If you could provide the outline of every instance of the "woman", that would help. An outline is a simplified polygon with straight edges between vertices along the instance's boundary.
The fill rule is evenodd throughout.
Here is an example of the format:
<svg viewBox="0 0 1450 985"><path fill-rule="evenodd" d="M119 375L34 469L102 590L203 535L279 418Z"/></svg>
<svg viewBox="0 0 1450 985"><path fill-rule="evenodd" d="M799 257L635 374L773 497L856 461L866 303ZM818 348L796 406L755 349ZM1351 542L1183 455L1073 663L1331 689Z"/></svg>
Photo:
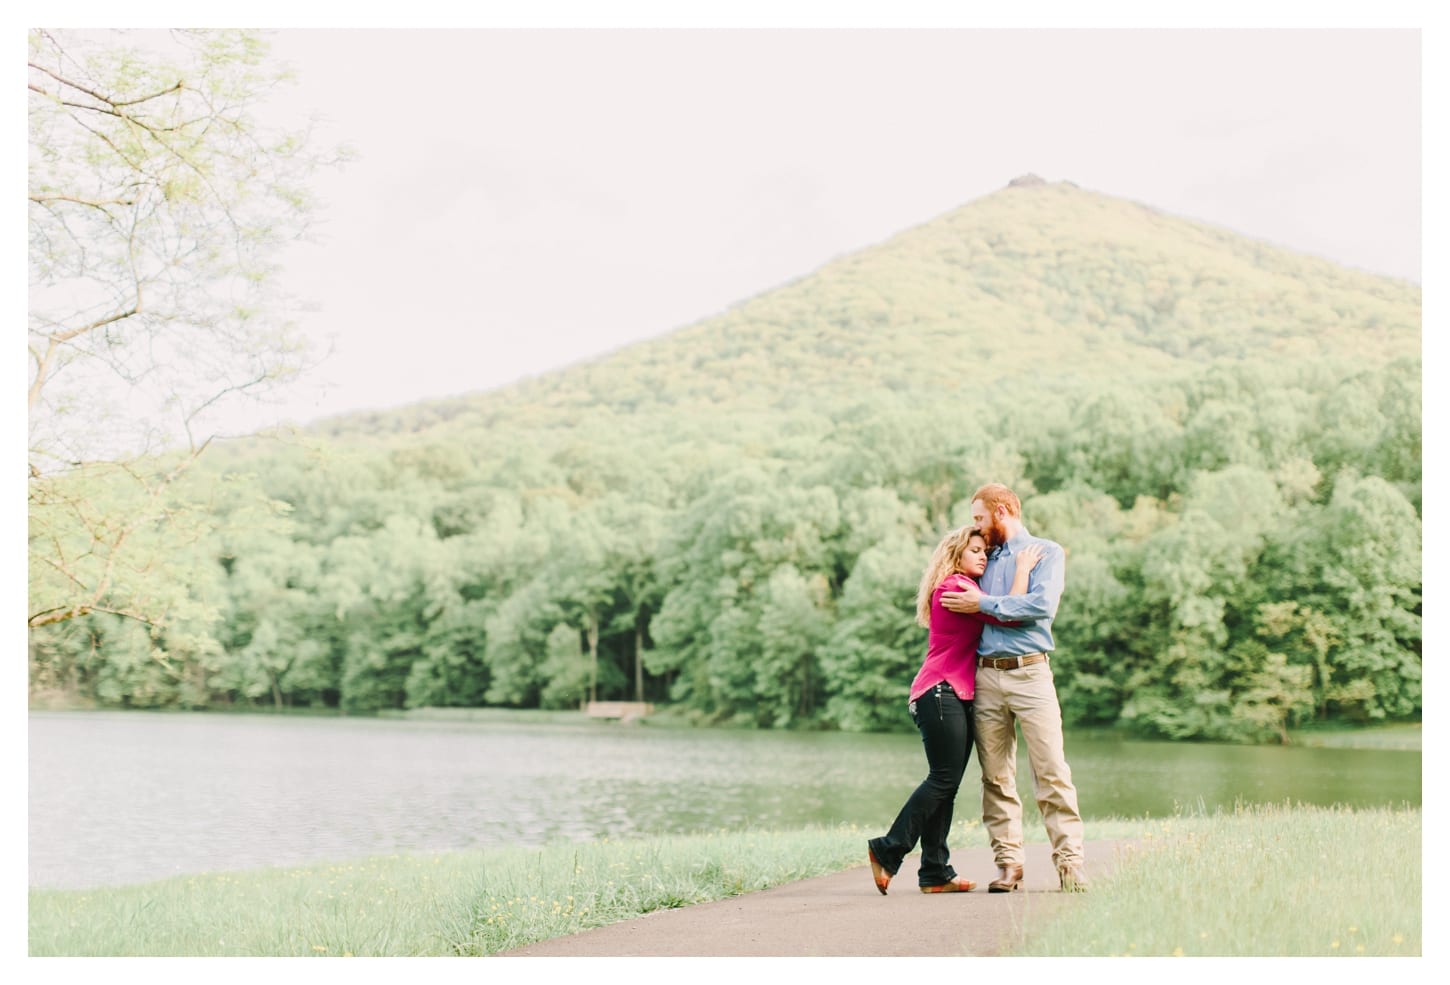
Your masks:
<svg viewBox="0 0 1450 985"><path fill-rule="evenodd" d="M917 623L929 629L926 657L910 689L908 709L923 741L930 772L905 803L886 836L868 840L868 857L877 890L883 895L905 856L920 842L922 851L918 875L920 890L925 893L969 892L976 883L958 876L950 864L946 841L952 820L954 802L973 744L973 700L975 684L975 657L984 615L951 613L939 603L942 591L957 591L981 577L987 565L987 543L980 529L967 526L948 533L936 548L924 572L917 594ZM1042 554L1035 545L1019 552L1011 594L1025 594L1030 570Z"/></svg>

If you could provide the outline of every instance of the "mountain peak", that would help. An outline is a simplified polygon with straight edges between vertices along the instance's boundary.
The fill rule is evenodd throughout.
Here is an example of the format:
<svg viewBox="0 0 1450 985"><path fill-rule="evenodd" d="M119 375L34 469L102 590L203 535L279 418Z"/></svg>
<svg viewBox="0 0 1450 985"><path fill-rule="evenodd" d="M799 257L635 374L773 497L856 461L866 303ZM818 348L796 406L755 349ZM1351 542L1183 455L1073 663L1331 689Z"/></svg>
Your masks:
<svg viewBox="0 0 1450 985"><path fill-rule="evenodd" d="M1041 187L1057 186L1078 189L1079 185L1072 181L1061 179L1055 182L1050 182L1035 173L1028 172L1009 181L1007 188Z"/></svg>

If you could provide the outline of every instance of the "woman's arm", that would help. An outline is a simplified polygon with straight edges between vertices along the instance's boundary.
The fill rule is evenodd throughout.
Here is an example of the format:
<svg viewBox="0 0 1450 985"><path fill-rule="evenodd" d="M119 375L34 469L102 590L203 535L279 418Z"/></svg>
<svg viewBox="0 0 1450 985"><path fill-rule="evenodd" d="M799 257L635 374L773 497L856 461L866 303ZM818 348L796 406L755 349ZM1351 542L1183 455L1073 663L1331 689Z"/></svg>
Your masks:
<svg viewBox="0 0 1450 985"><path fill-rule="evenodd" d="M1019 595L1027 593L1029 582L1030 573L1043 556L1044 552L1040 545L1034 543L1026 546L1015 557L1016 564L1013 582L1008 594Z"/></svg>
<svg viewBox="0 0 1450 985"><path fill-rule="evenodd" d="M1025 594L1006 594L993 597L983 596L978 600L978 607L1007 621L1032 622L1055 617L1063 588L1065 552L1057 543L1045 542L1041 559L1031 574L1031 581Z"/></svg>
<svg viewBox="0 0 1450 985"><path fill-rule="evenodd" d="M1043 549L1038 544L1030 544L1016 555L1014 578L1008 594L1015 595L1027 594L1030 573L1043 556ZM982 617L986 621L996 625L1007 626L1023 625L1022 622L1005 621L983 613Z"/></svg>

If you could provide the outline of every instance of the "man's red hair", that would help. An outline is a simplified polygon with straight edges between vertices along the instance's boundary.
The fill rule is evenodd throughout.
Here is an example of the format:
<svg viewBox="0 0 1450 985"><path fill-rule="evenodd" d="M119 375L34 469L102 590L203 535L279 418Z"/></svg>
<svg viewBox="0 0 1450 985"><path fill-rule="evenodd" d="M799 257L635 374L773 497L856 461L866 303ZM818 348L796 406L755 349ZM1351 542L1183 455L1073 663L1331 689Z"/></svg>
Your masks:
<svg viewBox="0 0 1450 985"><path fill-rule="evenodd" d="M1018 496L1007 487L999 483L989 483L980 487L973 496L973 501L980 500L985 508L988 514L994 514L998 505L1005 505L1010 515L1020 519L1021 515L1021 505Z"/></svg>

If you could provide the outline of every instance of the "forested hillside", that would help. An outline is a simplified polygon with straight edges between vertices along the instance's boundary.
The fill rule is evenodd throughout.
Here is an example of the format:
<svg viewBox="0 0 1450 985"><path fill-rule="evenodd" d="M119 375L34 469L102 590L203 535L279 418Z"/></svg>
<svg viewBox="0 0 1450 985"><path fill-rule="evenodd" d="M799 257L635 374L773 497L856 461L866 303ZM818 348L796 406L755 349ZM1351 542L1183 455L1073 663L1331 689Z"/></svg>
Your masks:
<svg viewBox="0 0 1450 985"><path fill-rule="evenodd" d="M1415 718L1420 712L1420 288L1359 273L1072 186L1026 180L662 338L489 393L330 421L299 437L259 439L212 448L152 529L152 561L114 572L117 591L153 584L177 597L164 626L97 613L31 631L31 696L140 707L256 704L374 709L429 706L572 707L591 696L671 702L702 720L773 727L896 728L925 637L911 617L916 578L940 533L968 518L967 499L981 481L1005 481L1021 493L1029 529L1062 542L1070 554L1054 666L1067 718L1171 737L1266 739L1300 718ZM135 494L125 483L74 475L72 497L104 505Z"/></svg>

